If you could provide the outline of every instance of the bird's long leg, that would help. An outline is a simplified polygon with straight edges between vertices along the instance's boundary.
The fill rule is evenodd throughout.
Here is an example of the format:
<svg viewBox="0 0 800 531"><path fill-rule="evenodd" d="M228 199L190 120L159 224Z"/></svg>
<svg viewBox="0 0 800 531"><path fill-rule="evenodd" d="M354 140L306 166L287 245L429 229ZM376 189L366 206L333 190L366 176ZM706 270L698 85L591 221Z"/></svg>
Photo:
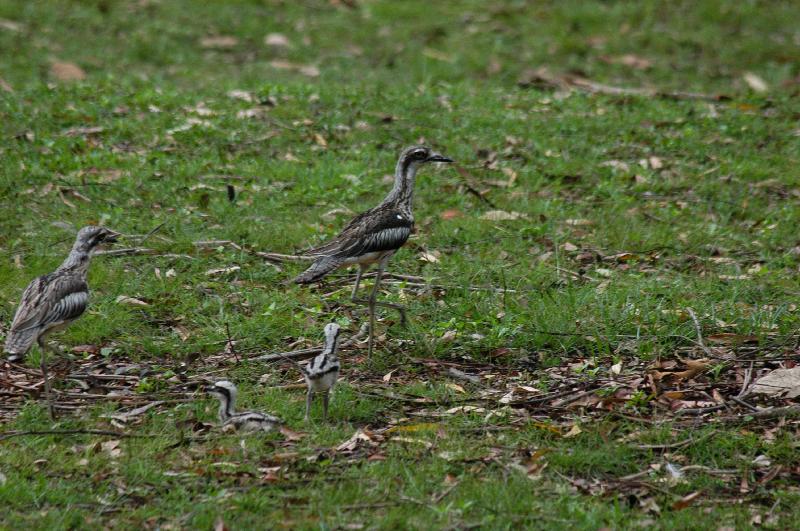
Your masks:
<svg viewBox="0 0 800 531"><path fill-rule="evenodd" d="M327 421L327 417L329 402L329 395L330 391L326 391L323 395L323 422Z"/></svg>
<svg viewBox="0 0 800 531"><path fill-rule="evenodd" d="M309 420L310 416L310 411L314 393L311 389L308 390L306 401L306 409L305 416L304 420L307 422Z"/></svg>
<svg viewBox="0 0 800 531"><path fill-rule="evenodd" d="M355 303L364 304L391 308L397 310L400 314L401 320L401 324L404 325L407 323L407 318L405 306L399 304L372 300L374 298L367 299L356 298L357 291L362 274L370 267L368 266L360 266L355 285L351 297L351 301ZM388 259L385 259L381 262L384 269ZM376 284L379 282L378 277L376 277Z"/></svg>
<svg viewBox="0 0 800 531"><path fill-rule="evenodd" d="M357 298L357 294L360 284L361 279L364 272L368 269L368 265L359 264L359 267L354 287L351 296L351 302L361 302Z"/></svg>
<svg viewBox="0 0 800 531"><path fill-rule="evenodd" d="M48 404L49 413L52 420L55 420L56 416L55 406L53 400L47 368L47 362L46 358L47 350L47 346L43 338L39 338L37 342L40 348L40 366L44 382L45 394Z"/></svg>
<svg viewBox="0 0 800 531"><path fill-rule="evenodd" d="M368 357L371 357L373 350L374 339L375 317L376 299L381 281L382 275L386 265L388 258L383 258L379 263L375 278L374 285L368 302L369 306L370 328L369 327Z"/></svg>

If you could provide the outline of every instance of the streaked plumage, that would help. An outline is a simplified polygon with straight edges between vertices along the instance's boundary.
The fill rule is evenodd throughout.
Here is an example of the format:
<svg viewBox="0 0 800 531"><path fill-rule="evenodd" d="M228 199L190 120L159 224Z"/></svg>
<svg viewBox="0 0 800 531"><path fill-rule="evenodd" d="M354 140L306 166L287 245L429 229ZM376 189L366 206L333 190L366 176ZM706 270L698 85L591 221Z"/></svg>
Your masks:
<svg viewBox="0 0 800 531"><path fill-rule="evenodd" d="M42 368L46 393L50 400L49 383L46 373L45 356L44 352L46 348L45 339L51 333L64 328L84 313L89 303L89 289L86 278L92 253L99 245L116 241L118 234L104 227L88 226L79 231L70 253L61 265L53 272L34 279L28 286L24 292L6 338L4 349L9 361L21 361L36 341L42 349Z"/></svg>
<svg viewBox="0 0 800 531"><path fill-rule="evenodd" d="M337 352L340 329L339 325L335 323L330 323L324 328L325 344L322 352L314 358L304 367L290 358L285 358L294 363L302 373L308 387L306 406L305 419L309 420L310 410L314 394L319 393L323 394L323 420L327 419L330 392L338 380L340 365Z"/></svg>
<svg viewBox="0 0 800 531"><path fill-rule="evenodd" d="M259 431L270 431L283 423L279 418L265 413L250 411L238 413L235 410L236 401L238 394L236 386L231 381L218 381L207 388L207 392L217 398L220 403L218 414L222 427L231 426L238 431L248 432Z"/></svg>
<svg viewBox="0 0 800 531"><path fill-rule="evenodd" d="M417 171L422 164L433 162L452 162L452 160L439 154L424 146L412 146L402 152L396 165L394 186L384 200L377 206L357 216L346 225L339 235L324 244L304 252L304 255L316 258L310 267L293 280L297 283L305 284L317 281L339 267L357 264L359 268L351 299L355 302L365 302L355 298L362 274L375 262L379 266L372 292L368 301L370 313L369 355L373 349L374 310L377 305L400 309L404 320L405 316L401 306L387 303L376 303L376 297L382 274L389 259L398 249L404 245L413 231L414 221L412 210L414 184Z"/></svg>

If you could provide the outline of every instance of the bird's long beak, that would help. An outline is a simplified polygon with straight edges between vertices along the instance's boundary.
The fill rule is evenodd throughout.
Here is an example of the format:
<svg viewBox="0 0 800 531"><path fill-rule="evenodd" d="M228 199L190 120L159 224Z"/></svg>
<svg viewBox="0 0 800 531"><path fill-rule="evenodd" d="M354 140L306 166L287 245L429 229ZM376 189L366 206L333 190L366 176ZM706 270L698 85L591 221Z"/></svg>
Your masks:
<svg viewBox="0 0 800 531"><path fill-rule="evenodd" d="M105 243L115 243L121 235L121 233L113 231L109 229L106 230L108 231L104 234L103 241Z"/></svg>
<svg viewBox="0 0 800 531"><path fill-rule="evenodd" d="M437 162L450 163L454 162L453 160L438 153L432 153L426 160L426 162Z"/></svg>

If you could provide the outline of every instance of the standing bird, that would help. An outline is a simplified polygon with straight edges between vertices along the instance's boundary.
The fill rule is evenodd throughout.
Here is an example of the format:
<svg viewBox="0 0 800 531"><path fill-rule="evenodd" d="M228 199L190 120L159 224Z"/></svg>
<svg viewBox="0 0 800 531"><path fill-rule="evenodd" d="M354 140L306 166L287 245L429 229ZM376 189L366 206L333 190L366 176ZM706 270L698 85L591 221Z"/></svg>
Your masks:
<svg viewBox="0 0 800 531"><path fill-rule="evenodd" d="M259 412L254 412L250 411L238 413L235 410L236 401L238 393L236 386L231 381L219 381L206 388L207 392L218 399L220 403L218 414L223 428L227 426L232 426L238 431L250 432L257 431L270 431L283 423L280 419L271 415Z"/></svg>
<svg viewBox="0 0 800 531"><path fill-rule="evenodd" d="M339 235L324 244L302 254L316 258L311 266L293 280L299 284L308 284L319 280L332 271L340 267L358 264L359 268L351 297L352 302L368 304L370 319L368 354L372 355L374 339L375 307L382 306L394 308L400 311L402 320L406 320L404 308L400 305L384 302L376 302L377 293L381 282L381 278L390 257L408 240L414 225L412 206L415 177L420 165L433 162L454 162L425 146L411 146L402 152L396 165L394 186L384 200L377 206L357 216L349 222ZM375 263L379 264L374 285L368 301L356 297L362 275Z"/></svg>
<svg viewBox="0 0 800 531"><path fill-rule="evenodd" d="M49 334L64 328L83 314L89 302L89 288L87 282L87 272L93 251L101 244L115 242L119 234L106 228L97 226L86 226L79 231L71 251L62 264L53 272L34 279L25 290L7 336L4 349L9 361L15 362L23 360L35 341L41 349L41 369L51 417L55 415L46 365L46 339Z"/></svg>
<svg viewBox="0 0 800 531"><path fill-rule="evenodd" d="M305 367L287 356L282 356L295 364L302 373L308 387L306 402L305 420L309 421L310 410L314 394L323 393L323 422L327 419L330 392L338 379L340 368L337 352L340 329L339 325L335 323L330 323L324 327L325 345L322 352L317 356Z"/></svg>

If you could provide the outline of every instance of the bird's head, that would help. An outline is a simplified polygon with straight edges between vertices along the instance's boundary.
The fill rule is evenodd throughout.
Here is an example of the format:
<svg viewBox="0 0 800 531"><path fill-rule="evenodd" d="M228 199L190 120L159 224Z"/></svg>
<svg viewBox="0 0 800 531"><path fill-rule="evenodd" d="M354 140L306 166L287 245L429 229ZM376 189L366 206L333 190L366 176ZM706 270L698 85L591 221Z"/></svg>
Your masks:
<svg viewBox="0 0 800 531"><path fill-rule="evenodd" d="M237 393L237 388L232 382L225 380L221 381L218 381L206 387L206 392L211 395L223 401L231 402L235 400Z"/></svg>
<svg viewBox="0 0 800 531"><path fill-rule="evenodd" d="M412 168L416 170L422 164L434 162L449 163L454 161L436 152L427 146L419 145L406 148L401 154L399 161L399 165L403 173Z"/></svg>
<svg viewBox="0 0 800 531"><path fill-rule="evenodd" d="M335 348L337 342L340 334L340 327L337 323L333 322L326 325L324 329L325 343L327 348Z"/></svg>
<svg viewBox="0 0 800 531"><path fill-rule="evenodd" d="M81 251L90 252L103 244L108 244L116 242L120 234L107 228L99 226L85 226L78 232L75 243L74 248Z"/></svg>

